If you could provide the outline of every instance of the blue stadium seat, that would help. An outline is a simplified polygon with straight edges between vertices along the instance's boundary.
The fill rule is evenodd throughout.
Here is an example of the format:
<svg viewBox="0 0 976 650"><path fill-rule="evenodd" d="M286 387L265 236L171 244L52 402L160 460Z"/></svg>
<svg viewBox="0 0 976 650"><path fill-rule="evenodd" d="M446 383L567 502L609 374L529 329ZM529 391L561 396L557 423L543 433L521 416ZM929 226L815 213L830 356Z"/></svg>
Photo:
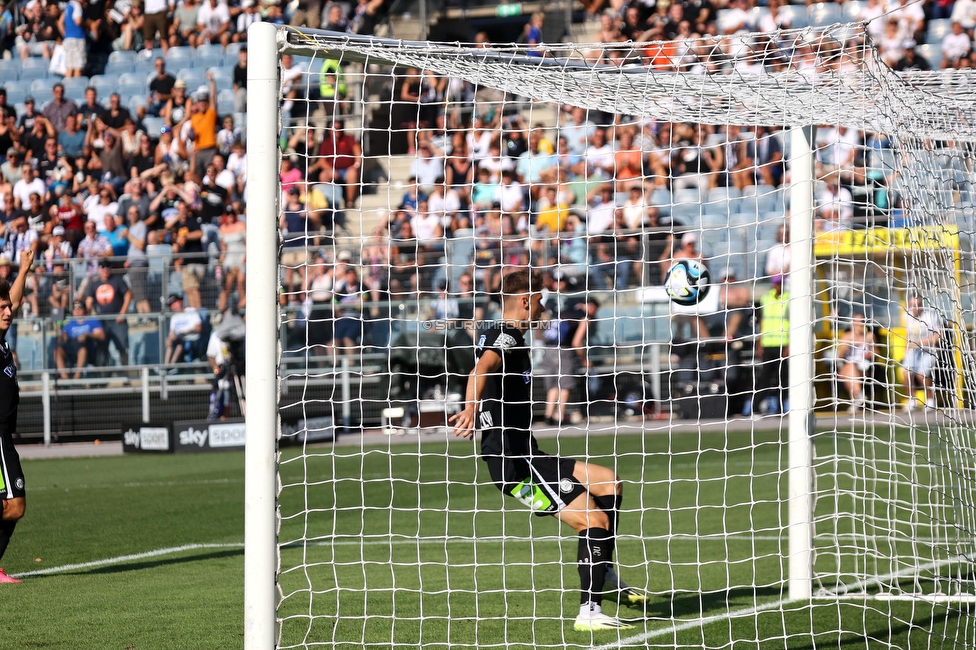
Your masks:
<svg viewBox="0 0 976 650"><path fill-rule="evenodd" d="M120 86L127 85L139 85L148 90L148 85L145 76L134 72L130 72L128 73L124 73L119 76L118 82Z"/></svg>
<svg viewBox="0 0 976 650"><path fill-rule="evenodd" d="M50 98L52 94L52 87L59 81L55 78L46 78L42 79L37 79L31 82L30 89L30 93L37 99L44 100Z"/></svg>
<svg viewBox="0 0 976 650"><path fill-rule="evenodd" d="M121 97L141 96L145 100L148 96L148 90L145 84L137 83L132 83L124 84L120 83L117 87L116 93L117 91Z"/></svg>
<svg viewBox="0 0 976 650"><path fill-rule="evenodd" d="M165 118L147 116L143 121L143 125L147 134L153 139L158 139L162 129L166 124Z"/></svg>
<svg viewBox="0 0 976 650"><path fill-rule="evenodd" d="M205 70L189 68L183 68L176 74L177 78L186 82L187 86L187 92L190 94L196 92L199 86L207 84Z"/></svg>
<svg viewBox="0 0 976 650"><path fill-rule="evenodd" d="M0 77L6 81L15 81L19 79L21 70L21 64L20 60L15 58L16 59L0 59Z"/></svg>
<svg viewBox="0 0 976 650"><path fill-rule="evenodd" d="M39 69L48 70L50 66L50 61L51 60L39 57L29 57L21 62L21 66L22 70Z"/></svg>
<svg viewBox="0 0 976 650"><path fill-rule="evenodd" d="M30 86L33 80L27 79L22 79L20 80L11 80L7 81L3 84L8 94L8 102L13 103L9 96L13 92L21 92L26 95L30 92Z"/></svg>
<svg viewBox="0 0 976 650"><path fill-rule="evenodd" d="M147 106L148 102L146 94L140 94L138 95L127 96L123 95L121 98L121 104L126 107L134 116L140 106Z"/></svg>
<svg viewBox="0 0 976 650"><path fill-rule="evenodd" d="M64 96L79 105L84 103L87 85L83 87L78 86L66 87Z"/></svg>
<svg viewBox="0 0 976 650"><path fill-rule="evenodd" d="M788 21L790 28L801 28L807 26L807 19L805 7L802 5L784 5L778 8L778 15Z"/></svg>
<svg viewBox="0 0 976 650"><path fill-rule="evenodd" d="M218 92L225 90L233 90L233 79L232 74L228 74L225 68L219 68L215 67L209 69L209 72L213 73Z"/></svg>
<svg viewBox="0 0 976 650"><path fill-rule="evenodd" d="M29 93L21 87L19 87L14 90L7 89L7 100L8 104L15 104L22 103Z"/></svg>
<svg viewBox="0 0 976 650"><path fill-rule="evenodd" d="M234 113L234 94L232 90L218 91L217 104L217 110L219 115L229 115Z"/></svg>
<svg viewBox="0 0 976 650"><path fill-rule="evenodd" d="M114 74L106 74L92 76L89 85L97 90L97 94L100 99L108 97L113 92L115 92L119 80L119 76Z"/></svg>
<svg viewBox="0 0 976 650"><path fill-rule="evenodd" d="M841 22L842 18L840 7L837 3L831 2L819 2L807 7L807 21L809 26L822 26L835 24Z"/></svg>
<svg viewBox="0 0 976 650"><path fill-rule="evenodd" d="M926 42L930 44L940 44L945 36L951 32L951 19L937 19L928 21L926 35Z"/></svg>
<svg viewBox="0 0 976 650"><path fill-rule="evenodd" d="M238 61L238 53L247 43L229 43L224 52L225 64L236 65Z"/></svg>
<svg viewBox="0 0 976 650"><path fill-rule="evenodd" d="M110 62L105 66L104 73L112 75L120 75L124 73L131 73L134 69L134 63L126 61L117 61L115 62Z"/></svg>
<svg viewBox="0 0 976 650"><path fill-rule="evenodd" d="M930 43L917 46L916 53L925 59L933 69L939 68L943 58L941 44L941 43L934 44Z"/></svg>
<svg viewBox="0 0 976 650"><path fill-rule="evenodd" d="M106 109L110 109L110 94L105 96L100 96L98 100L99 105Z"/></svg>
<svg viewBox="0 0 976 650"><path fill-rule="evenodd" d="M193 59L194 68L205 70L214 67L220 67L223 63L223 55L213 55L199 56L199 55Z"/></svg>
<svg viewBox="0 0 976 650"><path fill-rule="evenodd" d="M859 20L861 9L863 5L861 0L848 0L844 2L841 9L843 20L847 22L854 22Z"/></svg>
<svg viewBox="0 0 976 650"><path fill-rule="evenodd" d="M18 122L23 115L26 114L26 106L23 102L14 104L14 108Z"/></svg>
<svg viewBox="0 0 976 650"><path fill-rule="evenodd" d="M31 80L44 79L50 76L47 67L26 68L21 70L20 77L21 80Z"/></svg>
<svg viewBox="0 0 976 650"><path fill-rule="evenodd" d="M212 43L208 44L203 44L198 46L195 51L196 58L203 57L209 57L214 56L223 57L225 52L223 46L218 43Z"/></svg>
<svg viewBox="0 0 976 650"><path fill-rule="evenodd" d="M88 77L83 76L81 77L75 77L65 78L60 81L66 90L73 87L88 88L90 81Z"/></svg>
<svg viewBox="0 0 976 650"><path fill-rule="evenodd" d="M139 59L135 64L132 72L145 78L155 73L153 60L145 60Z"/></svg>
<svg viewBox="0 0 976 650"><path fill-rule="evenodd" d="M168 67L178 68L181 67L187 67L191 65L190 61L195 58L195 54L193 48L188 46L178 46L169 48L165 58Z"/></svg>
<svg viewBox="0 0 976 650"><path fill-rule="evenodd" d="M109 63L118 62L124 62L131 63L137 60L137 51L114 51L109 54L108 61Z"/></svg>
<svg viewBox="0 0 976 650"><path fill-rule="evenodd" d="M701 221L701 206L698 202L690 203L676 203L671 206L670 216L672 223L693 227L698 226Z"/></svg>

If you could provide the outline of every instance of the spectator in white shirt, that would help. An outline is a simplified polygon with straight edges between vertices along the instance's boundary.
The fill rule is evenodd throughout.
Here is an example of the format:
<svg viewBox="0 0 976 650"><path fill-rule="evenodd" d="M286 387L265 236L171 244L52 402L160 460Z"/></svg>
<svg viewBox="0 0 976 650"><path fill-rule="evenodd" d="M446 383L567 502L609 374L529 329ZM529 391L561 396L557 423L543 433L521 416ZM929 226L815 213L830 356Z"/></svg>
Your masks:
<svg viewBox="0 0 976 650"><path fill-rule="evenodd" d="M227 4L218 0L210 0L201 4L197 14L197 25L201 28L200 38L196 45L208 43L220 43L226 48L231 39L230 26L231 19Z"/></svg>
<svg viewBox="0 0 976 650"><path fill-rule="evenodd" d="M959 68L961 63L969 54L972 44L969 36L964 30L962 26L959 22L953 22L951 28L951 32L945 36L942 42L943 60L941 66L943 68Z"/></svg>
<svg viewBox="0 0 976 650"><path fill-rule="evenodd" d="M411 164L410 175L416 178L419 186L422 191L429 194L436 183L438 178L443 178L445 174L445 164L443 158L435 153L429 144L421 144L418 150L419 154L418 158Z"/></svg>
<svg viewBox="0 0 976 650"><path fill-rule="evenodd" d="M950 18L952 22L959 22L965 30L971 30L976 28L976 0L956 0L953 6Z"/></svg>
<svg viewBox="0 0 976 650"><path fill-rule="evenodd" d="M28 163L24 163L21 168L22 172L21 179L14 184L12 192L14 197L15 207L22 210L27 208L30 204L30 194L37 193L43 200L47 195L47 190L44 181L36 177L33 167Z"/></svg>
<svg viewBox="0 0 976 650"><path fill-rule="evenodd" d="M818 178L824 178L833 174L834 180L841 179L848 180L852 178L855 172L854 166L857 148L861 143L858 131L845 126L839 126L819 129L817 137L817 148L820 152L817 172Z"/></svg>
<svg viewBox="0 0 976 650"><path fill-rule="evenodd" d="M500 184L495 191L495 201L500 205L503 212L510 214L519 212L524 209L524 198L522 186L514 179L514 173L512 169L504 169L502 172L502 179Z"/></svg>
<svg viewBox="0 0 976 650"><path fill-rule="evenodd" d="M601 234L609 230L614 222L616 207L613 192L613 187L609 184L602 184L590 192L588 199L588 207L586 216L587 234L591 236Z"/></svg>
<svg viewBox="0 0 976 650"><path fill-rule="evenodd" d="M817 229L821 231L827 231L845 229L850 229L853 225L853 199L849 190L840 186L834 181L828 181L824 189L817 195L817 210L818 216Z"/></svg>
<svg viewBox="0 0 976 650"><path fill-rule="evenodd" d="M791 256L789 238L789 234L786 226L779 226L777 233L777 243L769 249L766 256L765 271L766 276L772 277L778 275L787 276L790 269Z"/></svg>

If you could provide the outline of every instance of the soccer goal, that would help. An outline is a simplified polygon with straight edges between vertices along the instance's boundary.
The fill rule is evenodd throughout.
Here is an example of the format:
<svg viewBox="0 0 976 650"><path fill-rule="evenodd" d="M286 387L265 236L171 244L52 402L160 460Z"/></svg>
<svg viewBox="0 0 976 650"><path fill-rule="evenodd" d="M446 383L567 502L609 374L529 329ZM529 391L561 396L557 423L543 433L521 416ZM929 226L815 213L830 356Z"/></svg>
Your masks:
<svg viewBox="0 0 976 650"><path fill-rule="evenodd" d="M249 30L247 253L247 414L245 572L245 648L476 647L811 647L860 639L872 647L929 648L973 643L976 533L973 302L975 77L968 71L894 73L884 65L862 24L660 43L516 45L409 42L256 24ZM475 442L455 439L445 421L458 410L484 324L498 318L499 278L527 266L544 276L546 319L531 335L534 432L545 450L613 468L624 489L614 558L618 575L648 596L640 611L619 609L632 628L591 634L573 631L578 602L575 535L494 488ZM668 300L661 280L674 259L702 259L713 283L699 304L681 307Z"/></svg>

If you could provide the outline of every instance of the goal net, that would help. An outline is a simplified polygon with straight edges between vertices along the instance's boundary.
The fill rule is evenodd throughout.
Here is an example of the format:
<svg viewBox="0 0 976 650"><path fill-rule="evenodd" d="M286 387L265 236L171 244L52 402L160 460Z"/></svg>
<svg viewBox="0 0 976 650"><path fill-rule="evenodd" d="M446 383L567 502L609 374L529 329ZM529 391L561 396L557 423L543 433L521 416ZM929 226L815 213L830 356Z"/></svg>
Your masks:
<svg viewBox="0 0 976 650"><path fill-rule="evenodd" d="M859 24L662 43L515 45L408 42L257 25L251 29L248 126L248 452L245 602L247 647L620 647L633 645L803 647L862 639L870 647L915 648L972 644L976 536L972 334L975 104L970 71L893 73ZM544 277L546 321L530 334L534 431L543 450L612 468L624 486L615 556L616 573L649 598L641 610L618 609L631 629L589 634L572 629L579 603L575 534L495 489L475 442L455 439L445 420L459 410L480 335L499 315L499 279L516 268L532 268ZM699 304L685 308L670 302L661 283L672 262L700 258L710 272L710 289Z"/></svg>

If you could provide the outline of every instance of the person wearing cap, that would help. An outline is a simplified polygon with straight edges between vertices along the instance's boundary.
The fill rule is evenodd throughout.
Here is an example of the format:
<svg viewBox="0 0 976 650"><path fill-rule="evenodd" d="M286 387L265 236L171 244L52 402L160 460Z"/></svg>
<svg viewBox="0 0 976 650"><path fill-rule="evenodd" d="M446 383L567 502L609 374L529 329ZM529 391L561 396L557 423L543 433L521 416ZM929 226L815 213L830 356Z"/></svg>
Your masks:
<svg viewBox="0 0 976 650"><path fill-rule="evenodd" d="M187 86L185 80L179 79L173 84L172 94L166 104L160 111L160 116L166 120L167 126L172 127L182 122L186 116L190 107L190 102L187 93Z"/></svg>
<svg viewBox="0 0 976 650"><path fill-rule="evenodd" d="M45 269L49 273L63 272L65 267L69 260L73 258L73 248L70 241L65 240L66 231L63 226L58 225L53 228L48 246L44 252Z"/></svg>
<svg viewBox="0 0 976 650"><path fill-rule="evenodd" d="M208 87L208 92L198 94L183 121L189 121L190 127L190 139L193 143L193 152L190 158L190 174L201 174L211 162L213 157L217 152L216 134L217 130L217 92L215 79L212 71L207 71ZM182 122L174 131L179 132L183 126Z"/></svg>
<svg viewBox="0 0 976 650"><path fill-rule="evenodd" d="M782 274L771 277L771 287L760 299L760 312L759 335L755 357L760 360L760 365L755 395L752 402L752 413L757 416L762 413L761 409L766 400L775 400L776 404L769 408L767 414L774 413L786 408L788 381L788 364L790 328L789 311L789 292L784 290Z"/></svg>
<svg viewBox="0 0 976 650"><path fill-rule="evenodd" d="M128 365L128 323L125 317L132 299L132 293L120 274L114 273L112 263L103 257L98 264L98 278L89 283L85 294L86 306L89 310L102 316L115 316L115 318L104 319L103 324L107 338L115 346L123 366Z"/></svg>
<svg viewBox="0 0 976 650"><path fill-rule="evenodd" d="M26 134L33 130L36 120L40 115L37 111L35 101L33 97L29 95L24 99L24 112L18 117L18 128L22 134ZM28 150L31 148L22 141L22 146L27 146Z"/></svg>
<svg viewBox="0 0 976 650"><path fill-rule="evenodd" d="M917 53L917 43L912 39L908 39L904 44L904 51L902 57L892 66L892 70L897 72L910 71L930 71L932 68L930 63L923 57Z"/></svg>
<svg viewBox="0 0 976 650"><path fill-rule="evenodd" d="M196 308L185 308L182 296L173 294L168 297L167 304L173 315L171 316L168 335L166 339L166 356L164 362L169 365L193 360L192 353L188 359L187 355L195 343L199 342L203 326L201 316Z"/></svg>

